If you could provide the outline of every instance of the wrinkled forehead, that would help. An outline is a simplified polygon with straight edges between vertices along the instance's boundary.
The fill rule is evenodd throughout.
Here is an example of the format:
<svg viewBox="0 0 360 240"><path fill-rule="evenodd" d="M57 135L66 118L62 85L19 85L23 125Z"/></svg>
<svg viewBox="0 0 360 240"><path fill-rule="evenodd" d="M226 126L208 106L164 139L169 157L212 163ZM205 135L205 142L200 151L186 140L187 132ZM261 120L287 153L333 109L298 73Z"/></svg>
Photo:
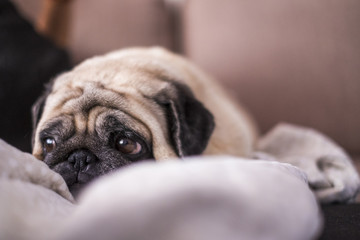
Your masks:
<svg viewBox="0 0 360 240"><path fill-rule="evenodd" d="M87 115L79 114L62 114L55 117L42 125L40 131L40 135L49 136L56 136L63 139L68 139L75 135L97 135L103 138L109 138L112 133L124 131L131 131L140 135L146 140L150 142L151 140L151 133L141 120L137 119L123 111L98 106L92 109Z"/></svg>
<svg viewBox="0 0 360 240"><path fill-rule="evenodd" d="M143 121L128 113L122 111L116 110L100 110L99 113L94 114L98 117L94 117L94 123L95 129L92 131L96 131L99 134L104 136L114 131L129 130L133 131L137 133L143 137L150 143L152 138L150 129L147 127Z"/></svg>
<svg viewBox="0 0 360 240"><path fill-rule="evenodd" d="M145 133L147 139L150 139L150 131L147 127L142 118L152 113L146 109L152 109L157 107L147 103L143 95L129 86L116 89L107 88L98 82L83 82L82 86L68 88L65 86L54 90L47 98L43 114L42 119L50 119L51 122L57 122L62 121L69 129L72 125L77 133L100 131L100 126L105 127L111 117L119 122L118 125L122 124L128 128ZM40 121L39 126L44 126L40 128L45 128L49 123Z"/></svg>
<svg viewBox="0 0 360 240"><path fill-rule="evenodd" d="M68 87L64 86L56 88L55 87L52 93L48 97L46 102L45 111L47 110L51 111L58 110L65 113L80 113L84 114L88 113L91 109L95 107L100 106L111 108L116 108L120 106L123 108L128 108L127 99L127 89L123 88L121 92L114 89L106 88L102 83L93 81L87 81L85 82L79 82L78 85Z"/></svg>
<svg viewBox="0 0 360 240"><path fill-rule="evenodd" d="M57 78L54 84L49 98L56 94L56 100L61 104L68 101L69 99L78 97L82 95L87 95L95 100L99 99L103 96L108 105L117 100L122 100L116 95L133 94L141 95L144 97L151 97L155 95L163 89L168 88L175 79L173 75L160 68L152 68L148 66L139 65L121 66L115 65L113 68L111 64L98 64L93 67L81 68L64 74Z"/></svg>

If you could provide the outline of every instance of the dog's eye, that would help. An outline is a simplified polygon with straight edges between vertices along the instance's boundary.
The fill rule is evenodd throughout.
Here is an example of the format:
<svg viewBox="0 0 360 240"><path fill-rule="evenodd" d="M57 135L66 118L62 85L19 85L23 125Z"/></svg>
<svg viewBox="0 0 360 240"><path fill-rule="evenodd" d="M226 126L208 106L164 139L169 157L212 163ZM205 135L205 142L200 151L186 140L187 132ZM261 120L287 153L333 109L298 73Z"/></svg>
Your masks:
<svg viewBox="0 0 360 240"><path fill-rule="evenodd" d="M48 153L54 150L56 146L56 142L54 138L49 137L44 139L44 144L43 142L45 152Z"/></svg>
<svg viewBox="0 0 360 240"><path fill-rule="evenodd" d="M122 137L121 137L116 140L116 149L121 152L125 154L135 154L139 153L142 149L141 145L137 142L128 138Z"/></svg>

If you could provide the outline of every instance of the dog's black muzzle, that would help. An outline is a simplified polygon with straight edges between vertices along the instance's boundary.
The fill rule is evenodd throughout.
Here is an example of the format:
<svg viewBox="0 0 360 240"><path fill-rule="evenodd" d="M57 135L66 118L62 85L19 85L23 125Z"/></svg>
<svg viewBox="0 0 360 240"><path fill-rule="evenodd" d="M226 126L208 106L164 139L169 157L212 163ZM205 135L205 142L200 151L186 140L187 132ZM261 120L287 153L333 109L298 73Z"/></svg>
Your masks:
<svg viewBox="0 0 360 240"><path fill-rule="evenodd" d="M74 171L78 172L78 178L77 180L82 183L84 183L88 182L91 178L91 171L94 170L94 166L95 164L98 160L96 156L91 152L89 150L83 149L82 149L74 151L68 158L68 162L73 166Z"/></svg>
<svg viewBox="0 0 360 240"><path fill-rule="evenodd" d="M87 183L91 181L91 180L99 175L95 164L99 161L95 154L90 151L86 149L79 149L74 151L68 156L67 161L63 162L57 166L53 169L63 176L64 179L73 195L77 195L78 191Z"/></svg>

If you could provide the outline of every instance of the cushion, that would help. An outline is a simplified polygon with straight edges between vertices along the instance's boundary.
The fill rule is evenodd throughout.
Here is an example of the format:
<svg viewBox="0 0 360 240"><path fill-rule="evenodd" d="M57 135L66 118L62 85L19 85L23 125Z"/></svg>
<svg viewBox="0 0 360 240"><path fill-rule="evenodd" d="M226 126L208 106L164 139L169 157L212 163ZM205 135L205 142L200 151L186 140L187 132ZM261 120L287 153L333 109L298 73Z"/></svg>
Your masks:
<svg viewBox="0 0 360 240"><path fill-rule="evenodd" d="M171 47L170 38L169 18L163 1L159 0L129 0L125 1L111 0L103 0L100 2L97 0L89 0L85 1L73 1L72 24L70 35L70 42L69 46L76 63L86 58L120 48L132 46L144 46L159 45L167 47Z"/></svg>

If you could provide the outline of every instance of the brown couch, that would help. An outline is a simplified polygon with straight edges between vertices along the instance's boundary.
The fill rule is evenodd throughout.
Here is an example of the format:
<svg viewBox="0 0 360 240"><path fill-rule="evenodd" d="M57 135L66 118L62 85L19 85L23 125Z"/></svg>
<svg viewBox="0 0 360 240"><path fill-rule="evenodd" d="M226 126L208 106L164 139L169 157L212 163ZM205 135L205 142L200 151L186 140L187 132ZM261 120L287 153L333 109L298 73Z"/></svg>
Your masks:
<svg viewBox="0 0 360 240"><path fill-rule="evenodd" d="M356 0L331 1L327 0L312 1L308 0L261 0L257 1L241 0L101 0L73 0L72 15L68 46L74 64L88 57L115 49L132 46L140 46L161 45L187 56L222 82L235 97L246 105L257 121L262 132L266 132L277 123L284 121L318 129L332 138L343 147L356 159L360 154L360 1ZM39 14L42 0L14 0L29 19L35 20ZM352 218L360 220L358 214ZM352 224L346 224L343 229Z"/></svg>

